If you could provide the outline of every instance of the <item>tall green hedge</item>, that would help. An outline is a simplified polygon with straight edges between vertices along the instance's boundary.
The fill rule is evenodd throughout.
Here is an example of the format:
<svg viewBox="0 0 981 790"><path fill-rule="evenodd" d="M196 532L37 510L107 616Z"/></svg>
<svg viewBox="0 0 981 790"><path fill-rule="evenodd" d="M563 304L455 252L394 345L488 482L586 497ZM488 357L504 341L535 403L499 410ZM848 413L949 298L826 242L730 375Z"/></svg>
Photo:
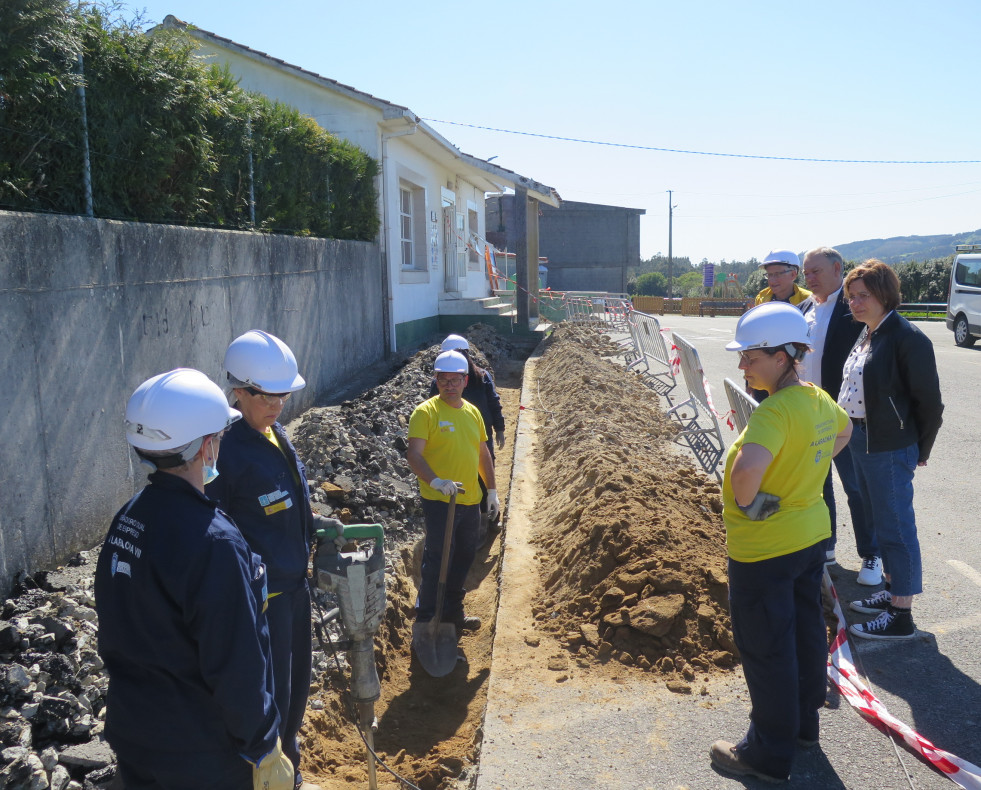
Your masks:
<svg viewBox="0 0 981 790"><path fill-rule="evenodd" d="M108 19L98 8L79 9L65 0L10 0L0 5L0 185L0 208L77 213L84 211L83 128L88 130L94 214L101 217L235 228L251 228L250 182L255 195L255 229L346 239L372 240L378 232L376 162L356 147L332 135L294 109L240 89L227 70L202 64L189 37L178 31L160 31L149 37L135 26ZM78 84L84 80L88 125L83 125Z"/></svg>

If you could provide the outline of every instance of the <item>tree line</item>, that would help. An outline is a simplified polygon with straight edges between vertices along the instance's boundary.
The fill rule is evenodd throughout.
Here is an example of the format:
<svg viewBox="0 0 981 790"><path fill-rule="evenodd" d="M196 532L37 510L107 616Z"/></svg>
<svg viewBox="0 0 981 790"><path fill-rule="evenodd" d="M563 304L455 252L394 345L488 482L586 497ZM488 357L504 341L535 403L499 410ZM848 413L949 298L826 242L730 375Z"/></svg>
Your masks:
<svg viewBox="0 0 981 790"><path fill-rule="evenodd" d="M946 302L954 255L892 265L900 281L903 302L910 303L935 303ZM715 264L713 295L722 297L727 275L733 273L737 274L742 296L752 298L766 287L765 276L756 257L745 261L721 261ZM628 292L633 295L667 296L668 290L668 258L656 255L642 261L628 281ZM672 296L704 296L702 266L710 262L706 259L694 265L688 257L673 258L671 264ZM846 273L862 262L848 259L844 264ZM802 272L796 282L804 287Z"/></svg>

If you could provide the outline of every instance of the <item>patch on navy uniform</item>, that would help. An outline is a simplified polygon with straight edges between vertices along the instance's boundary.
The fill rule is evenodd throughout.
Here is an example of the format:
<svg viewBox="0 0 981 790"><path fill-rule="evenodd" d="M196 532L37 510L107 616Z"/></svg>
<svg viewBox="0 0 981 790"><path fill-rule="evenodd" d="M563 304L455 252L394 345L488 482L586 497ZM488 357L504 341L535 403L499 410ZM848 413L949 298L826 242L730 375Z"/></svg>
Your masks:
<svg viewBox="0 0 981 790"><path fill-rule="evenodd" d="M269 505L264 508L265 515L271 515L275 513L292 507L292 501L290 497L286 499Z"/></svg>
<svg viewBox="0 0 981 790"><path fill-rule="evenodd" d="M288 492L282 490L277 487L277 489L269 494L260 495L258 498L259 503L264 507L283 499L283 498L288 496Z"/></svg>
<svg viewBox="0 0 981 790"><path fill-rule="evenodd" d="M111 576L114 576L118 573L128 576L132 579L131 567L128 562L119 560L118 551L112 554L111 565Z"/></svg>

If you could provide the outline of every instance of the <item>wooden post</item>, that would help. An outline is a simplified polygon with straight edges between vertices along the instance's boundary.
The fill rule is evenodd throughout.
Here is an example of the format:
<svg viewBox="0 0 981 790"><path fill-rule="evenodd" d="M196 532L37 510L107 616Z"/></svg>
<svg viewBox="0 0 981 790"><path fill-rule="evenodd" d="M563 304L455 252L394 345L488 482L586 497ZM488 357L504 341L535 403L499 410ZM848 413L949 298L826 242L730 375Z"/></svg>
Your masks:
<svg viewBox="0 0 981 790"><path fill-rule="evenodd" d="M537 199L527 199L527 218L526 223L528 258L528 290L530 295L528 303L529 327L534 328L539 323L539 306L538 302L539 290L539 213L540 205Z"/></svg>

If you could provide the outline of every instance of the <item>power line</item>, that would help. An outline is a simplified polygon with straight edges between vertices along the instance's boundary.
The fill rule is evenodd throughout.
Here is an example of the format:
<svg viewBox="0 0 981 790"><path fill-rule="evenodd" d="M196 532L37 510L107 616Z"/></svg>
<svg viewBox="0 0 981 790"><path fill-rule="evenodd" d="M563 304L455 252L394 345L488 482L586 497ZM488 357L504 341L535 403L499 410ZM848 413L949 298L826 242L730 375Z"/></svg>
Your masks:
<svg viewBox="0 0 981 790"><path fill-rule="evenodd" d="M593 140L505 129L466 123L429 118L423 118L426 122L439 123L507 134L609 147L692 155L761 160L768 160L825 163L871 164L907 164L928 165L951 164L981 164L981 160L888 160L800 157L703 151L640 145Z"/></svg>

